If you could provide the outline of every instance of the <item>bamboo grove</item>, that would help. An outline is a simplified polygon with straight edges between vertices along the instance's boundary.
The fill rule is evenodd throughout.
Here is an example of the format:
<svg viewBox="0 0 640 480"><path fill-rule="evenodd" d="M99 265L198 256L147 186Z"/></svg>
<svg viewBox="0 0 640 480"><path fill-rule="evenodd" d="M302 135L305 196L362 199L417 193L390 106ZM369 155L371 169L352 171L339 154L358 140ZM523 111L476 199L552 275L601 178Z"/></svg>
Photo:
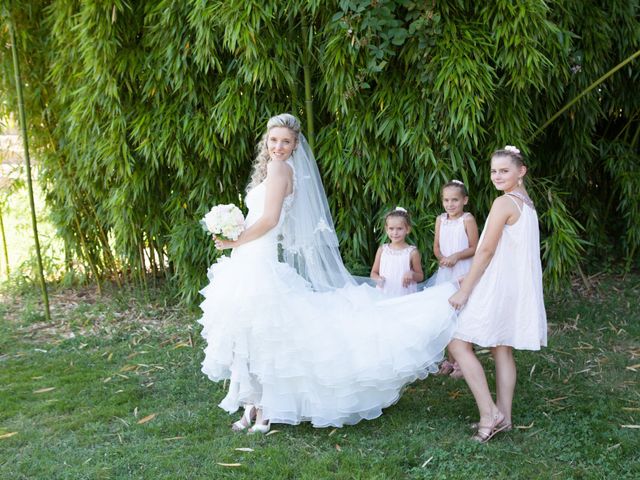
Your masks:
<svg viewBox="0 0 640 480"><path fill-rule="evenodd" d="M2 109L16 111L7 24L14 21L22 63L29 128L52 218L67 247L69 266L81 266L94 281L143 281L149 273L168 276L186 300L194 300L216 252L197 222L214 203L241 202L259 136L269 116L285 111L299 115L314 146L347 263L353 267L368 265L382 236L381 219L385 210L400 204L414 213L413 239L429 262L435 215L440 212L439 188L449 179L459 178L470 186L470 209L483 223L495 193L487 175L490 151L507 144L519 146L527 156L530 174L529 189L536 202L541 220L546 281L556 287L589 258L625 260L632 267L640 242L640 158L640 87L637 61L606 74L640 49L638 1L455 0L418 2L399 0L306 1L100 0L3 1L0 57ZM597 81L597 85L541 131L547 120Z"/></svg>

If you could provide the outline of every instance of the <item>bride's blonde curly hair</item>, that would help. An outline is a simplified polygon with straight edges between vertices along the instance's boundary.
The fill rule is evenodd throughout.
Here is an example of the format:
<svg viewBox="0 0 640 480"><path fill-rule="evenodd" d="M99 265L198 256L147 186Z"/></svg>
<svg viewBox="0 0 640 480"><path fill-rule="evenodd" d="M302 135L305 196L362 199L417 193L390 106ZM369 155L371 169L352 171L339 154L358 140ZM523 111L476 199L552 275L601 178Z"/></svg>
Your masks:
<svg viewBox="0 0 640 480"><path fill-rule="evenodd" d="M268 149L268 136L271 129L277 127L285 127L294 132L297 146L298 141L298 137L301 129L299 120L294 116L288 113L283 113L270 118L267 124L267 130L257 145L256 148L257 155L253 165L253 170L249 184L247 187L247 191L258 185L266 178L267 172L267 165L270 160Z"/></svg>

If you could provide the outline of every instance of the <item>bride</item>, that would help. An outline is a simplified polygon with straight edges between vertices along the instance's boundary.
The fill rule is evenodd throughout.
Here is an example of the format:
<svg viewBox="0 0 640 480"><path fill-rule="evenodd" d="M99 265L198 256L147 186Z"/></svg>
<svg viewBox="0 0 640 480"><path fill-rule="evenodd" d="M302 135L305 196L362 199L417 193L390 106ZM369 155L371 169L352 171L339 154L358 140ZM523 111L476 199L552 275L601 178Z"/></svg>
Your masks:
<svg viewBox="0 0 640 480"><path fill-rule="evenodd" d="M246 195L246 228L235 242L215 238L217 249L233 249L230 257L222 256L208 271L209 284L202 291L202 334L207 343L201 370L213 381L229 379L229 390L219 406L231 414L244 406L244 415L231 426L234 431L267 432L271 423L297 424L309 420L315 427L340 426L378 417L384 408L397 402L404 386L435 371L455 327L455 312L447 301L456 288L448 283L411 295L390 299L368 285L359 285L344 267L327 201L314 158L294 116L282 113L268 120L267 130L259 144L253 173Z"/></svg>

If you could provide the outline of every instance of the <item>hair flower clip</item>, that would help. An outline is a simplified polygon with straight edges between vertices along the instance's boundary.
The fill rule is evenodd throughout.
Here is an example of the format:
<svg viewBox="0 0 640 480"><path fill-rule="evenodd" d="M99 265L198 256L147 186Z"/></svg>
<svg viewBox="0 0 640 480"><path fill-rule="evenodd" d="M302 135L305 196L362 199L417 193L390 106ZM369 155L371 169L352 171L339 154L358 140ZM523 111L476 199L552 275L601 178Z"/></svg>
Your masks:
<svg viewBox="0 0 640 480"><path fill-rule="evenodd" d="M504 148L504 150L517 154L519 154L521 153L519 149L517 147L510 145L506 145Z"/></svg>
<svg viewBox="0 0 640 480"><path fill-rule="evenodd" d="M394 210L396 211L400 211L406 213L407 213L407 210L405 208L398 206L396 206Z"/></svg>
<svg viewBox="0 0 640 480"><path fill-rule="evenodd" d="M452 181L451 179L451 183L459 184L460 185L464 186L464 182L461 181L456 179L453 179Z"/></svg>

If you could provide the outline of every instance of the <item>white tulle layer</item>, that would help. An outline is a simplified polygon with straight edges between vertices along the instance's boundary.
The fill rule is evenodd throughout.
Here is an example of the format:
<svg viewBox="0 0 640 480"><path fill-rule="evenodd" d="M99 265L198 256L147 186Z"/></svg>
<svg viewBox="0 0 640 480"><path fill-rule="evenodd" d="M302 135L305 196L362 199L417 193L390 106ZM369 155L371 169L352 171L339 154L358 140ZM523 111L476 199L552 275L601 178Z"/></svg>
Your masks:
<svg viewBox="0 0 640 480"><path fill-rule="evenodd" d="M230 379L228 393L219 406L231 413L246 404L257 404L273 423L297 424L307 420L317 427L340 426L378 417L384 408L396 402L405 385L434 371L455 328L455 314L446 300L455 290L449 283L414 294L388 300L368 285L346 287L332 292L319 293L311 291L305 281L288 265L239 252L231 258L224 257L210 268L208 274L211 282L201 293L206 297L202 305L202 335L208 341L201 370L213 381Z"/></svg>

